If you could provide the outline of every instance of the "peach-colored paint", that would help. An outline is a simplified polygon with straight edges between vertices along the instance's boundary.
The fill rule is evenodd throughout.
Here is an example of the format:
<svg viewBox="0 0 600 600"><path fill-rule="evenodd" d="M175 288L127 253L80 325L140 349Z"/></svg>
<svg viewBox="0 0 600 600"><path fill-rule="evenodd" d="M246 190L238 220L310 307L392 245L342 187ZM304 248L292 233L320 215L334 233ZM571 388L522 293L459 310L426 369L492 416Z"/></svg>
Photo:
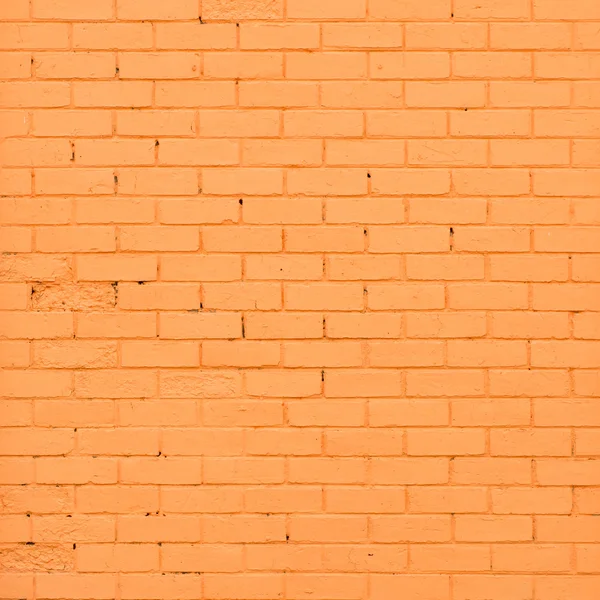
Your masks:
<svg viewBox="0 0 600 600"><path fill-rule="evenodd" d="M600 584L600 1L590 0L0 0L0 366L0 598L12 600L598 600Z"/></svg>

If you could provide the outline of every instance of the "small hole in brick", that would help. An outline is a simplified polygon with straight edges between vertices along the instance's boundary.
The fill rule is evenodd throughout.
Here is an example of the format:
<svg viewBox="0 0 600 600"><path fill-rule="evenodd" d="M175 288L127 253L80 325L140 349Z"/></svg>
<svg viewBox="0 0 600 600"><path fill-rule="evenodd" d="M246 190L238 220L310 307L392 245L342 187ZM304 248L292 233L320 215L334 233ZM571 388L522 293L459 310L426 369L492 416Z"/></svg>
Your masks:
<svg viewBox="0 0 600 600"><path fill-rule="evenodd" d="M367 177L370 178L371 178L371 174L369 173L367 173Z"/></svg>
<svg viewBox="0 0 600 600"><path fill-rule="evenodd" d="M243 199L239 199L239 204L242 205L243 205Z"/></svg>

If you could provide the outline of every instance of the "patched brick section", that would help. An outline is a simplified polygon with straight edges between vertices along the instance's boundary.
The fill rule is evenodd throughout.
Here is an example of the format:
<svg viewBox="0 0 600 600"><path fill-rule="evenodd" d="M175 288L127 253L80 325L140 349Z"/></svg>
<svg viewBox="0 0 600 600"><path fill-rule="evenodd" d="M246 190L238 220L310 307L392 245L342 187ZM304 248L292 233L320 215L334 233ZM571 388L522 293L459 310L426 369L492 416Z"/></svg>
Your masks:
<svg viewBox="0 0 600 600"><path fill-rule="evenodd" d="M600 4L593 0L6 0L0 3L0 411L0 596L9 600L394 600L597 600L600 589Z"/></svg>
<svg viewBox="0 0 600 600"><path fill-rule="evenodd" d="M113 310L116 306L118 295L118 284L73 284L63 283L53 284L33 283L31 294L31 309L39 311L94 311Z"/></svg>

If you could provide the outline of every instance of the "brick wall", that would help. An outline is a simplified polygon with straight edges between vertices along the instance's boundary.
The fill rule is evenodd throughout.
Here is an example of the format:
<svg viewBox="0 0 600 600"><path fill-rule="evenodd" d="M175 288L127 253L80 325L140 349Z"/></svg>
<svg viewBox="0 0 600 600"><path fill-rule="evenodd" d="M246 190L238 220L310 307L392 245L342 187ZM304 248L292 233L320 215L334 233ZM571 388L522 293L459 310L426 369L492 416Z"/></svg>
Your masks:
<svg viewBox="0 0 600 600"><path fill-rule="evenodd" d="M2 0L0 7L0 223L0 378L0 596L6 599L105 600L598 600L600 587L600 1L596 0L202 0L93 0Z"/></svg>

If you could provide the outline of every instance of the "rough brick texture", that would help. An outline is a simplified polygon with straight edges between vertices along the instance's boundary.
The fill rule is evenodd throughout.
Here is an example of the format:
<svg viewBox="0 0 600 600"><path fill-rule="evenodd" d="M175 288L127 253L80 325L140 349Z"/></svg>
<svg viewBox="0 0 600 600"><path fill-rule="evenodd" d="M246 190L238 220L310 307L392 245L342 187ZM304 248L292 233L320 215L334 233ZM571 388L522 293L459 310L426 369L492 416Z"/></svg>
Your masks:
<svg viewBox="0 0 600 600"><path fill-rule="evenodd" d="M0 367L0 598L14 600L598 600L600 593L600 0L0 0Z"/></svg>

